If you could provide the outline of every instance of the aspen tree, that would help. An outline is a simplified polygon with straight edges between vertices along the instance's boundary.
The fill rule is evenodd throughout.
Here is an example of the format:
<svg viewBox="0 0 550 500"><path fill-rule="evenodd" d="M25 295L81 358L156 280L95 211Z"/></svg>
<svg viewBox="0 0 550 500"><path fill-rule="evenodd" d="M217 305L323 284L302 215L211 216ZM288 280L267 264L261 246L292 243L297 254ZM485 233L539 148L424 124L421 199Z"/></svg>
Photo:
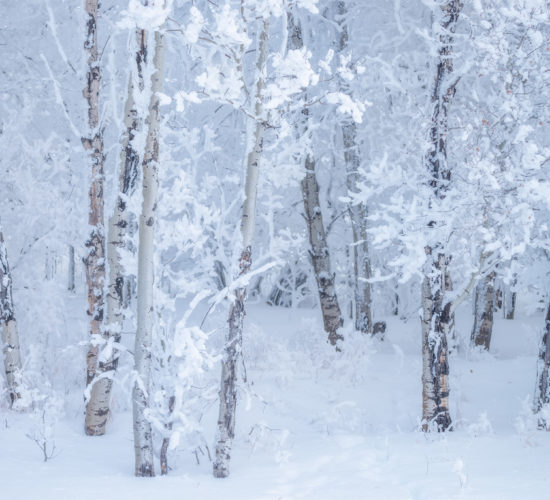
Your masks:
<svg viewBox="0 0 550 500"><path fill-rule="evenodd" d="M20 352L20 344L15 315L12 293L12 279L8 259L6 247L2 230L0 227L0 314L2 347L4 363L4 367L11 405L13 405L21 395L21 376L22 366Z"/></svg>
<svg viewBox="0 0 550 500"><path fill-rule="evenodd" d="M88 58L87 62L88 68L86 83L83 93L88 105L88 120L89 136L81 139L85 149L90 152L91 164L91 183L89 193L89 224L91 229L90 236L86 243L88 251L85 260L85 265L88 294L88 314L90 318L90 342L87 355L87 370L86 385L89 391L96 375L98 356L98 347L101 341L104 307L105 251L103 182L104 174L103 132L99 123L99 90L101 75L98 50L97 35L98 0L85 0L85 10L87 14L85 48Z"/></svg>
<svg viewBox="0 0 550 500"><path fill-rule="evenodd" d="M160 92L162 91L164 74L164 36L158 29L154 35L155 40L154 71L151 77L151 95L147 120L148 129L144 156L142 164L143 172L143 200L139 223L138 274L137 327L134 352L136 380L132 392L135 460L135 476L154 476L152 433L151 424L147 418L146 411L149 406L151 366L152 355L151 351L154 317L153 291L154 287L154 261L153 257L158 185L160 110Z"/></svg>
<svg viewBox="0 0 550 500"><path fill-rule="evenodd" d="M301 183L301 187L306 223L311 249L310 253L317 285L324 326L330 344L336 346L338 341L344 338L338 331L343 323L342 315L335 288L335 277L331 267L330 255L319 197L319 187L315 170L316 164L311 148L311 133L309 129L309 109L304 106L297 121L296 130L297 137L306 137L307 143L304 163L305 175ZM289 49L294 50L303 48L303 37L301 24L295 15L289 13L288 19L289 41Z"/></svg>
<svg viewBox="0 0 550 500"><path fill-rule="evenodd" d="M488 351L490 347L493 325L493 314L495 303L495 288L496 272L492 270L475 289L474 304L474 323L471 335L471 343L476 346L480 346Z"/></svg>
<svg viewBox="0 0 550 500"><path fill-rule="evenodd" d="M427 431L433 428L443 432L451 427L451 420L449 409L449 374L447 333L451 319L451 303L445 301L447 265L449 261L443 242L438 239L438 221L432 220L429 224L430 240L426 248L426 259L424 267L424 277L421 289L422 299L422 346L423 430ZM447 147L448 117L451 103L455 93L457 80L453 78L453 55L454 34L460 13L463 6L462 0L447 0L435 3L434 14L438 36L438 58L432 96L433 111L430 132L430 148L423 161L430 176L429 185L431 189L430 207L444 199L452 173L447 163Z"/></svg>
<svg viewBox="0 0 550 500"><path fill-rule="evenodd" d="M504 318L509 320L513 320L515 315L515 311L517 294L513 290L516 285L517 281L517 277L515 275L511 284L504 287L503 312Z"/></svg>
<svg viewBox="0 0 550 500"><path fill-rule="evenodd" d="M370 281L371 275L371 266L367 234L367 205L363 202L351 204L348 209L351 221L353 240L353 247L354 278L353 285L354 289L355 317L355 329L365 333L373 333L372 294ZM340 124L344 150L344 158L346 174L346 184L349 192L356 194L359 190L358 186L360 162L360 152L357 137L357 125L350 115L345 115ZM340 34L338 48L340 54L345 55L349 42L349 34L347 18L348 14L347 1L339 0L337 4L337 21L340 28ZM339 76L339 87L343 93L351 96L350 84L343 78Z"/></svg>
<svg viewBox="0 0 550 500"><path fill-rule="evenodd" d="M213 473L216 478L223 478L229 476L229 466L232 443L234 436L237 395L237 365L242 347L242 338L247 286L242 281L233 291L233 301L230 308L222 368L216 452ZM249 272L252 261L252 247L256 215L256 206L259 172L263 150L265 127L264 107L262 94L265 84L269 29L269 18L263 18L259 36L256 69L256 80L254 113L256 121L247 156L244 201L241 222L241 232L242 240L237 279L242 279Z"/></svg>
<svg viewBox="0 0 550 500"><path fill-rule="evenodd" d="M537 365L537 380L535 390L535 395L533 405L533 411L538 417L538 427L541 429L550 430L550 423L542 411L550 402L550 314L550 303L546 311L545 323L542 340L540 344Z"/></svg>
<svg viewBox="0 0 550 500"><path fill-rule="evenodd" d="M128 208L128 198L134 193L138 180L140 155L134 144L134 139L141 127L142 118L139 114L134 98L134 92L142 92L144 88L143 73L143 66L146 62L146 32L140 29L136 32L138 47L136 54L137 75L130 74L128 86L128 94L125 106L124 122L126 129L123 137L120 161L119 192L113 213L109 219L107 246L107 260L109 266L105 326L103 334L104 345L99 353L97 377L86 405L85 427L87 435L103 435L109 414L110 400L113 378L118 365L119 353L117 346L120 341L123 323L124 293L127 279L121 261L120 250L126 247L126 241L131 220ZM138 89L134 88L136 78Z"/></svg>

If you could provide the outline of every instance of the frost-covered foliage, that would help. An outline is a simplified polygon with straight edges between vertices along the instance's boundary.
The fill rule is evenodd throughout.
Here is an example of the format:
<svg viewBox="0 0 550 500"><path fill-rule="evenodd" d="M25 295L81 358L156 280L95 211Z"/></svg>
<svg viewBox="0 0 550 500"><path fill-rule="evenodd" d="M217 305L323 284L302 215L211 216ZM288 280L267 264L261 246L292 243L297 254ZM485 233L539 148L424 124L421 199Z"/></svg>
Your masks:
<svg viewBox="0 0 550 500"><path fill-rule="evenodd" d="M100 124L105 143L105 215L116 210L128 82L133 83L136 113L144 125L151 95L152 52L136 60L136 31L151 41L154 31L162 30L166 41L166 71L159 106L161 116L158 215L155 243L155 322L150 417L158 437L169 441L171 452L206 450L211 432L208 411L215 405L226 315L235 288L247 284L250 304L299 308L317 315L318 300L302 207L303 158L314 158L320 202L316 212L323 214L346 339L338 352L323 343L315 321L303 321L294 339L245 321L239 396L264 406L271 397L256 390L247 371L268 373L281 389L291 389L295 379L308 378L321 385L328 380L355 387L372 382L368 363L380 345L353 330L356 244L350 207L365 205L375 320L395 315L416 325L427 248L436 240L444 245L453 286L444 303L467 300L475 284L494 271L501 288L516 293L521 314L536 315L546 308L550 291L550 241L549 237L550 165L548 94L550 59L550 22L547 2L540 0L476 0L466 3L455 34L453 59L456 90L449 119L447 161L452 174L443 199L434 199L423 160L428 152L433 103L432 92L441 31L431 20L442 1L308 0L130 0L126 2L102 1L98 21L101 71ZM88 161L81 143L87 116L82 91L85 85L84 12L79 2L31 0L2 6L0 33L0 214L12 275L15 310L21 341L25 392L16 406L36 412L38 427L29 434L48 451L57 417L81 415L86 343L86 299L82 261L88 227ZM133 214L127 247L119 253L127 278L127 301L110 420L129 408L130 389L134 380L132 351L135 329L136 222L142 201L139 188L134 197L123 199ZM256 125L264 126L251 273L238 278L242 236L240 229L247 157ZM313 427L327 435L366 431L369 414L350 400L340 401L313 414ZM261 417L239 435L252 449L277 451L279 465L288 462L292 436ZM483 412L462 427L474 438L493 435L491 415ZM355 128L353 148L359 155L357 172L346 171L349 149L341 133L342 123ZM525 409L517 421L517 432L527 445L534 441L533 420ZM145 149L145 125L132 137L137 151ZM266 34L266 64L259 64L259 39ZM9 406L4 380L0 378L1 408ZM457 461L455 474L465 483L464 463ZM402 361L401 347L391 343L394 356ZM524 334L531 342L539 332Z"/></svg>
<svg viewBox="0 0 550 500"><path fill-rule="evenodd" d="M385 75L385 92L393 122L397 125L410 113L417 113L419 128L395 127L403 146L386 147L363 172L362 192L354 195L356 201L370 200L373 242L380 248L392 248L398 241L400 250L389 263L403 283L422 274L426 246L435 235L428 225L435 215L439 220L439 238L452 256L451 271L454 277L456 296L462 292L473 276L476 280L497 268L509 282L513 280L510 265L527 255L530 248L545 245L545 222L538 217L547 212L548 172L545 115L539 97L546 78L539 68L547 66L546 33L547 12L543 3L512 3L504 9L501 2L474 3L459 24L455 37L456 51L454 65L457 87L449 127L448 162L452 175L444 200L428 201L429 180L426 170L418 167L419 161L405 154L425 151L424 138L428 138L430 80L420 76L423 66L429 63L429 51L409 53L407 62L398 63L404 52L397 53L393 66L378 58L367 58L367 65L378 65L378 76ZM438 33L425 31L408 34L418 38L419 47L432 47ZM389 144L394 134L390 133L384 144Z"/></svg>

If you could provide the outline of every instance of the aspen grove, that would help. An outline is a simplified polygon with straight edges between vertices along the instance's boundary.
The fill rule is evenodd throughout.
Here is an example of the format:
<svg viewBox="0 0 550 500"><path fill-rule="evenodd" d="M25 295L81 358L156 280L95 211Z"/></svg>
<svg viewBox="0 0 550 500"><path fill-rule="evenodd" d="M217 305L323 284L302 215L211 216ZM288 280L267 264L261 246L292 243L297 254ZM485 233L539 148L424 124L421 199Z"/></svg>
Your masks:
<svg viewBox="0 0 550 500"><path fill-rule="evenodd" d="M542 0L49 0L0 1L0 334L3 364L0 379L0 478L6 498L219 499L548 498L550 399L550 4Z"/></svg>

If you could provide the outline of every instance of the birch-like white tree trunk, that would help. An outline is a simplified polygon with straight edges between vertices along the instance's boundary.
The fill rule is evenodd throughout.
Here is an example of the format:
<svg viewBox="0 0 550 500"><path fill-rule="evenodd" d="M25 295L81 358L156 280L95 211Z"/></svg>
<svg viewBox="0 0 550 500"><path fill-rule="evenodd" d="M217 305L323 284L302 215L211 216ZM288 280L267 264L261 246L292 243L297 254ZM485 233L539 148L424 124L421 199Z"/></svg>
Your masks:
<svg viewBox="0 0 550 500"><path fill-rule="evenodd" d="M147 418L146 411L149 406L152 351L151 350L154 319L153 293L154 289L154 235L158 187L160 112L160 92L162 91L164 74L164 35L156 30L155 39L154 71L151 77L151 95L147 123L148 129L143 164L143 200L139 223L138 274L137 323L134 354L136 379L132 392L135 460L135 476L154 476L152 432L151 423Z"/></svg>
<svg viewBox="0 0 550 500"><path fill-rule="evenodd" d="M423 364L422 373L423 401L423 431L434 430L443 431L449 428L451 424L451 419L449 409L449 371L447 337L448 325L450 321L450 303L443 307L443 299L445 292L445 258L444 254L439 253L435 259L430 253L425 266L425 274L422 286L422 360Z"/></svg>
<svg viewBox="0 0 550 500"><path fill-rule="evenodd" d="M0 308L1 336L4 367L11 406L21 397L22 371L22 367L20 351L20 344L15 315L12 293L12 279L8 260L7 251L2 230L0 227Z"/></svg>
<svg viewBox="0 0 550 500"><path fill-rule="evenodd" d="M301 188L307 229L311 248L310 253L317 285L324 326L330 344L335 346L343 337L338 331L343 323L343 319L335 288L335 276L331 269L330 255L319 197L319 187L315 170L315 160L310 150L311 140L309 128L309 109L305 106L297 119L296 130L297 138L307 137L308 142L306 149L304 165L305 169L305 176L301 183ZM298 50L303 48L303 37L301 24L298 19L293 13L289 11L288 20L289 39L288 44L290 50Z"/></svg>
<svg viewBox="0 0 550 500"><path fill-rule="evenodd" d="M240 284L233 292L234 297L230 308L222 368L216 453L213 469L214 477L223 478L229 475L230 456L234 435L237 398L237 363L242 350L242 339L247 289L246 284ZM256 122L253 133L252 148L247 152L245 191L245 196L241 221L242 249L240 254L238 279L243 277L250 271L253 239L255 225L257 192L260 166L263 153L263 143L265 128L264 108L262 95L265 84L269 29L269 19L264 18L259 36L256 69L255 110Z"/></svg>
<svg viewBox="0 0 550 500"><path fill-rule="evenodd" d="M67 287L68 291L75 293L75 249L73 245L69 245L69 251L68 260L69 258L68 266Z"/></svg>
<svg viewBox="0 0 550 500"><path fill-rule="evenodd" d="M511 284L504 287L503 310L503 314L505 319L513 320L515 315L516 301L516 292L512 290L515 287L517 280L515 277Z"/></svg>
<svg viewBox="0 0 550 500"><path fill-rule="evenodd" d="M535 393L533 405L533 411L538 417L538 425L540 429L550 430L550 421L547 416L549 411L543 412L542 410L548 410L548 406L550 402L550 311L550 302L547 309L544 329L539 350L537 365L537 379L535 389Z"/></svg>
<svg viewBox="0 0 550 500"><path fill-rule="evenodd" d="M371 264L367 236L367 218L368 212L366 204L362 203L349 205L349 212L352 226L353 244L354 278L355 328L364 333L373 334L372 294L370 281L371 275ZM344 149L344 159L346 170L346 183L348 191L356 194L359 190L358 186L360 162L360 155L357 137L357 125L351 117L346 115L340 123ZM337 4L338 23L340 28L339 51L343 56L348 48L349 38L347 19L348 14L347 1L339 0ZM343 78L339 77L339 90L351 97L351 90L348 82Z"/></svg>
<svg viewBox="0 0 550 500"><path fill-rule="evenodd" d="M492 271L476 287L474 301L475 301L474 312L474 323L471 335L471 343L476 346L480 346L489 352L493 326L493 316L495 301L495 288L496 272Z"/></svg>
<svg viewBox="0 0 550 500"><path fill-rule="evenodd" d="M426 259L422 289L422 343L423 431L434 429L441 432L450 428L451 420L449 409L449 373L447 335L452 315L450 302L445 302L446 282L446 266L450 259L446 256L443 242L439 240L437 232L440 224L436 219L429 222L430 242L426 247ZM446 0L435 3L434 14L436 20L439 46L439 54L432 96L433 109L430 133L430 149L425 158L424 163L431 177L429 184L432 190L430 206L437 203L445 198L451 176L447 160L448 113L455 93L457 79L453 80L453 63L452 59L455 29L463 5L462 0Z"/></svg>
<svg viewBox="0 0 550 500"><path fill-rule="evenodd" d="M126 129L123 137L120 161L119 192L113 213L109 219L107 245L108 279L105 325L103 332L103 344L99 352L97 375L92 387L91 393L86 405L85 429L88 435L104 435L109 412L110 401L113 378L118 365L119 351L117 347L120 342L123 324L124 294L127 279L121 261L120 251L125 248L129 227L131 223L127 202L135 191L139 172L139 153L134 146L134 139L141 127L143 117L139 115L134 98L134 91L142 91L144 87L142 66L146 63L146 35L144 30L137 30L138 49L136 55L138 89L134 89L134 75L130 74L124 121Z"/></svg>
<svg viewBox="0 0 550 500"><path fill-rule="evenodd" d="M326 233L320 206L319 191L315 170L315 160L308 154L305 161L305 167L306 173L301 185L307 227L311 250L310 254L316 278L325 331L327 332L330 344L336 346L339 340L343 340L343 336L338 331L343 324L343 320L335 288L335 276L332 271Z"/></svg>
<svg viewBox="0 0 550 500"><path fill-rule="evenodd" d="M105 254L104 213L103 185L104 179L104 161L102 129L99 124L99 87L101 78L97 40L97 30L98 0L85 0L85 8L87 15L85 48L88 58L88 68L86 85L83 92L88 104L88 118L89 136L82 138L83 146L90 152L91 164L91 182L89 194L89 223L91 231L90 236L86 243L88 251L85 260L85 264L88 295L88 314L90 318L90 342L87 355L87 378L86 383L88 391L96 375L98 355L98 347L101 342L104 308Z"/></svg>

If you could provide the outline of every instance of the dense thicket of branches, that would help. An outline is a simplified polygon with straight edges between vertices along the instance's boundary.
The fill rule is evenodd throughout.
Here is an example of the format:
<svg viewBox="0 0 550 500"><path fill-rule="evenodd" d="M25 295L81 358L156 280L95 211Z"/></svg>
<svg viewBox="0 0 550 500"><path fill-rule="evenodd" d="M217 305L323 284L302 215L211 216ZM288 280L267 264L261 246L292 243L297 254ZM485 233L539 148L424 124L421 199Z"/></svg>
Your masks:
<svg viewBox="0 0 550 500"><path fill-rule="evenodd" d="M153 438L161 437L164 474L169 447L204 444L199 422L217 390L205 374L221 364L220 402L214 476L226 477L229 472L247 334L247 297L278 307L304 307L324 320L318 343L329 342L338 355L349 331L359 331L368 338L386 327L375 319L394 314L416 321L422 344L422 392L418 405L423 430L451 431L449 347L490 350L494 314L513 320L518 305L531 314L548 302L550 178L548 80L550 65L550 21L547 3L541 0L435 1L319 0L193 0L132 0L122 8L119 2L30 0L21 5L2 5L4 23L0 28L0 165L1 171L0 294L5 404L17 408L39 408L55 397L74 408L86 401L86 434L105 434L114 400L127 401L133 390L136 475L153 476ZM541 342L534 405L541 428L548 428L550 344L548 311ZM473 330L465 341L454 332L454 313L466 300L473 303ZM229 318L211 336L202 329L213 310Z"/></svg>

